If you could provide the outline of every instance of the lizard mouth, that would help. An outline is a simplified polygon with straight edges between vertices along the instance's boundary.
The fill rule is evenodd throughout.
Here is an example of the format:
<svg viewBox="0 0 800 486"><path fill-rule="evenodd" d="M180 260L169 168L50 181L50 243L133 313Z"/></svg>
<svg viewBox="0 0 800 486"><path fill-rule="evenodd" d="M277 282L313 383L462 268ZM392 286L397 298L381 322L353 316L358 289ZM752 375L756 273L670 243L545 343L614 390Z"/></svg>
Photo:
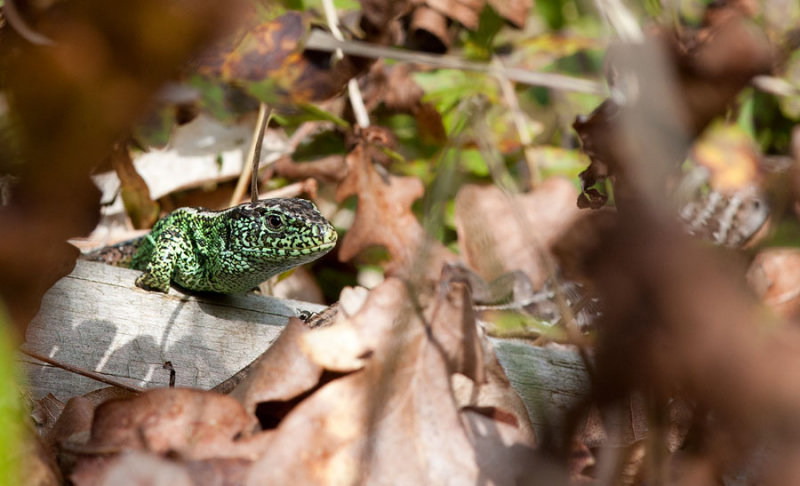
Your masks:
<svg viewBox="0 0 800 486"><path fill-rule="evenodd" d="M337 237L333 237L330 241L327 241L318 245L291 249L287 248L281 248L276 250L277 254L281 256L291 257L304 256L315 254L332 249L335 245L337 241ZM252 248L243 248L239 250L244 253L263 253L264 249Z"/></svg>
<svg viewBox="0 0 800 486"><path fill-rule="evenodd" d="M316 246L304 248L300 249L301 254L306 254L315 253L321 250L326 250L334 247L336 243L336 239Z"/></svg>

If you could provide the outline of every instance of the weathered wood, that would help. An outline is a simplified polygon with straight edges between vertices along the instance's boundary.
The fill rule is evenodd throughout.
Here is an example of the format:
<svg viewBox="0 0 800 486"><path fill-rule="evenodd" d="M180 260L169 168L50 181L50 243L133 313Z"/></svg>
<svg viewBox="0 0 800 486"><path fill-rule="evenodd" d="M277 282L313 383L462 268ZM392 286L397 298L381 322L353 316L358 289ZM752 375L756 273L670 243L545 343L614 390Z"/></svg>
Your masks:
<svg viewBox="0 0 800 486"><path fill-rule="evenodd" d="M523 342L501 339L492 339L496 354L501 365L505 370L511 384L525 404L530 418L539 437L545 427L557 433L565 429L565 415L574 405L587 396L590 389L589 377L583 362L577 352L566 349L562 350L550 349L532 346Z"/></svg>
<svg viewBox="0 0 800 486"><path fill-rule="evenodd" d="M301 311L319 312L323 306L256 295L216 296L189 296L171 288L167 295L142 290L132 285L139 272L92 262L78 261L73 272L53 286L44 297L40 312L28 327L26 348L65 363L95 371L145 387L159 387L168 385L169 373L161 367L170 360L177 372L176 385L210 389L251 362L275 340L289 318ZM28 375L31 393L35 399L51 392L61 400L106 386L93 380L22 357Z"/></svg>
<svg viewBox="0 0 800 486"><path fill-rule="evenodd" d="M191 296L172 289L166 295L139 289L132 284L139 272L92 262L78 261L72 274L59 281L44 297L40 312L28 327L26 348L64 363L101 373L113 378L146 388L167 386L170 374L162 368L165 361L171 361L177 372L176 385L209 389L230 377L262 353L277 337L290 317L303 310L317 312L324 308L314 304L255 295L219 296ZM567 350L545 349L510 340L494 339L493 343L499 360L506 372L512 385L524 401L537 432L546 426L553 430L562 429L564 413L587 393L589 386L587 373L577 353ZM21 356L28 374L32 397L38 398L50 393L63 400L103 387L102 383L38 362L26 356Z"/></svg>

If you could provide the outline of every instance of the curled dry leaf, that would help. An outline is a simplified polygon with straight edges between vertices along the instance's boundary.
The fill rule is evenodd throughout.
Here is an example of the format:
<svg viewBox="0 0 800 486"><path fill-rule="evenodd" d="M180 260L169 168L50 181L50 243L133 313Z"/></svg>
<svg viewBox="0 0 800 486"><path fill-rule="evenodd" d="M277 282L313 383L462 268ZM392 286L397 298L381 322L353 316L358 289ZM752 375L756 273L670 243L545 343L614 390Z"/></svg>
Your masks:
<svg viewBox="0 0 800 486"><path fill-rule="evenodd" d="M534 2L529 0L419 0L416 7L410 16L408 37L407 43L415 48L433 52L443 53L449 48L454 31L450 27L451 21L456 21L471 30L477 30L479 26L481 13L488 4L505 20L517 28L524 28L529 10Z"/></svg>
<svg viewBox="0 0 800 486"><path fill-rule="evenodd" d="M320 365L339 366L342 362L361 363L361 369L326 383L296 406L275 429L273 440L251 471L247 484L350 484L361 481L365 484L473 484L481 477L489 484L505 484L508 477L518 477L522 461L514 463L505 451L528 451L532 440L515 416L498 407L478 414L475 410L459 412L450 387L450 376L456 372L482 379L475 364L482 362L475 323L463 306L470 305L463 285L455 284L421 318L412 305L405 285L397 279L390 278L373 290L361 310L351 318L340 313L336 325L302 335L304 353ZM497 456L478 455L476 449L490 443ZM331 344L346 340L356 341L342 351ZM342 360L335 357L336 353L347 354Z"/></svg>
<svg viewBox="0 0 800 486"><path fill-rule="evenodd" d="M423 194L424 186L418 178L389 175L384 177L377 172L371 159L371 147L359 144L347 155L348 174L337 188L336 199L340 202L351 196L358 196L358 203L354 222L344 238L338 254L341 261L348 261L365 249L373 245L385 246L392 258L386 273L393 274L421 271L432 281L438 279L443 263L455 260L455 256L442 245L428 236L410 209L413 202Z"/></svg>
<svg viewBox="0 0 800 486"><path fill-rule="evenodd" d="M574 204L577 192L570 182L561 178L550 178L527 195L508 196L495 186L465 186L458 193L455 204L455 219L461 253L466 263L488 282L510 272L520 270L528 276L535 288L541 287L550 276L541 258L551 258L551 247L579 216L579 211Z"/></svg>
<svg viewBox="0 0 800 486"><path fill-rule="evenodd" d="M130 217L134 227L138 229L152 227L159 215L159 205L151 199L149 188L141 175L137 172L130 154L127 143L117 142L114 146L109 157L112 165L120 181L120 193L126 212Z"/></svg>

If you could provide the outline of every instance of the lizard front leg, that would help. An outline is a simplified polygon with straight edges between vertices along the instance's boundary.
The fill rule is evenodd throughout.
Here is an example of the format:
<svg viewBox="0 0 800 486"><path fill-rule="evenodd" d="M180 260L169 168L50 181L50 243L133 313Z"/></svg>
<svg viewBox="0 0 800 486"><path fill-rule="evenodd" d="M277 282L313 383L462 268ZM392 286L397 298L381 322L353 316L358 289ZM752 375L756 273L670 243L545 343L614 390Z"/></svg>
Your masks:
<svg viewBox="0 0 800 486"><path fill-rule="evenodd" d="M167 293L181 255L190 250L189 246L182 232L176 229L167 229L160 233L154 242L154 248L144 273L135 282L138 287Z"/></svg>

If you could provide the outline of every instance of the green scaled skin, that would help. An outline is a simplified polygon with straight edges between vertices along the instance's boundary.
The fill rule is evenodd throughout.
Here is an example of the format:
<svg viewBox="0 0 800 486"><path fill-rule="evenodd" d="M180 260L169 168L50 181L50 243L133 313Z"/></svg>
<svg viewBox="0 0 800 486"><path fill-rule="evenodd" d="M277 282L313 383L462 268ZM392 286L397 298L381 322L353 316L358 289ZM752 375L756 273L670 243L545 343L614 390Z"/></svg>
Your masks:
<svg viewBox="0 0 800 486"><path fill-rule="evenodd" d="M146 272L136 280L136 286L167 293L171 281L188 290L205 291L229 294L250 291L271 277L318 258L331 250L337 241L337 234L331 223L326 220L311 202L300 199L265 199L252 204L247 203L222 211L213 211L200 208L179 208L157 222L149 235L144 238L132 258L131 267Z"/></svg>

